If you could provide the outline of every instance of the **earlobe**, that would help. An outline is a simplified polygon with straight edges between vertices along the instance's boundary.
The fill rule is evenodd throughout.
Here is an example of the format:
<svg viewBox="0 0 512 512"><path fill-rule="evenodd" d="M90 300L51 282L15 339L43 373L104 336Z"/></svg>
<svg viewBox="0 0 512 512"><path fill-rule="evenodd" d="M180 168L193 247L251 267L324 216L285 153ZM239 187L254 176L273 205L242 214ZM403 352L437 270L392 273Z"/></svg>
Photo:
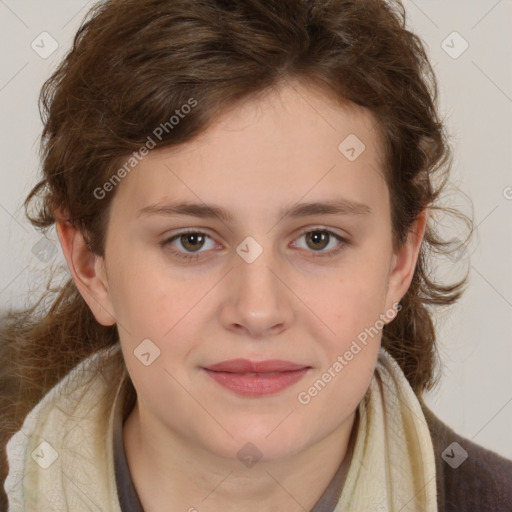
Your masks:
<svg viewBox="0 0 512 512"><path fill-rule="evenodd" d="M69 269L74 282L83 298L87 303L98 323L105 326L110 326L116 323L110 298L104 264L104 258L93 253L80 230L65 219L57 219L56 224L57 234Z"/></svg>
<svg viewBox="0 0 512 512"><path fill-rule="evenodd" d="M388 291L386 305L389 310L393 303L398 303L406 293L409 288L413 278L426 227L428 210L424 209L413 224L408 234L406 241L393 253L388 286Z"/></svg>

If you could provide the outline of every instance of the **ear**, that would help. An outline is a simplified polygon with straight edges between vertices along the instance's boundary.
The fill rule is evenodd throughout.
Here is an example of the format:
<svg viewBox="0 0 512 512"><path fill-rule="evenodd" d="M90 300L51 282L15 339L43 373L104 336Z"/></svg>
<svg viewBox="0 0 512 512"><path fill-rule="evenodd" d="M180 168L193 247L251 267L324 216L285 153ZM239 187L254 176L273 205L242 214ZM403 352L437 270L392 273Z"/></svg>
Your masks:
<svg viewBox="0 0 512 512"><path fill-rule="evenodd" d="M106 274L104 258L92 252L80 230L62 217L57 216L56 229L62 250L74 282L83 298L87 303L98 323L105 326L110 326L116 324L108 290L108 282Z"/></svg>
<svg viewBox="0 0 512 512"><path fill-rule="evenodd" d="M400 247L395 250L393 254L388 283L388 289L386 297L386 307L388 311L394 309L392 305L399 302L406 293L411 284L425 231L427 218L427 209L424 209L413 224L410 229L405 242Z"/></svg>

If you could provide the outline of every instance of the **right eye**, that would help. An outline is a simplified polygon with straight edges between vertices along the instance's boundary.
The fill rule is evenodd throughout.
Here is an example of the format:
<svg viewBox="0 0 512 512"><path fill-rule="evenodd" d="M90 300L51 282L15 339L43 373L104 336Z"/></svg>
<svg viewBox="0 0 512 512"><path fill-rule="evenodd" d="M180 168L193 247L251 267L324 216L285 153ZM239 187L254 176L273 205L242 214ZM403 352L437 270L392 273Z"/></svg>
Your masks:
<svg viewBox="0 0 512 512"><path fill-rule="evenodd" d="M182 258L189 259L195 259L201 256L199 254L215 247L215 243L211 237L205 233L199 231L189 230L174 235L164 240L160 245L163 247L169 247L173 253ZM208 247L207 241L210 241L210 247ZM206 244L206 249L202 250L205 246Z"/></svg>

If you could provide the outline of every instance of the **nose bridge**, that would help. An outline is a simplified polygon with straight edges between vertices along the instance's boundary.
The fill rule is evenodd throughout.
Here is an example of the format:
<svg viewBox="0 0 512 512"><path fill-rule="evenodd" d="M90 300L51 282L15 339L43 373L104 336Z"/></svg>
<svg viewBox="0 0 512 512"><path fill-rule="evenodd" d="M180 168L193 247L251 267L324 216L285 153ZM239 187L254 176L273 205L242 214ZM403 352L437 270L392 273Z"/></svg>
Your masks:
<svg viewBox="0 0 512 512"><path fill-rule="evenodd" d="M274 250L269 245L264 248L253 239L249 237L236 248L240 260L231 274L229 285L229 299L225 305L223 318L227 328L244 328L253 335L261 336L270 330L283 329L288 325L292 317L292 307L289 296L286 292L286 288L278 278L280 266Z"/></svg>
<svg viewBox="0 0 512 512"><path fill-rule="evenodd" d="M245 262L241 263L238 269L238 278L240 281L240 288L238 292L241 298L253 300L260 298L262 303L264 298L269 303L278 302L282 291L279 289L282 285L276 277L275 262L271 261L275 258L265 257L262 254L258 259L250 264ZM269 249L268 253L272 252Z"/></svg>

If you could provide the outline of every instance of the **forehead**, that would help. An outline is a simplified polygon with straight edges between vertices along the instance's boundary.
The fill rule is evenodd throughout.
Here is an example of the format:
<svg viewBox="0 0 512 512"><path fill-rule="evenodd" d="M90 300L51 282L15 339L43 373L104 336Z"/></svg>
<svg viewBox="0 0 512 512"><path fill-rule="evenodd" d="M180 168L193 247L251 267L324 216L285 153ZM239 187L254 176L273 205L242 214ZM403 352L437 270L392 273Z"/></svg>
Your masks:
<svg viewBox="0 0 512 512"><path fill-rule="evenodd" d="M309 200L336 198L343 196L356 201L387 202L387 188L382 176L382 152L377 123L370 111L347 102L338 101L325 89L297 82L288 82L278 88L231 106L202 133L192 140L179 146L155 150L141 160L119 186L113 201L134 209L176 198L226 204L236 211L258 208L260 212L298 201L303 197Z"/></svg>

